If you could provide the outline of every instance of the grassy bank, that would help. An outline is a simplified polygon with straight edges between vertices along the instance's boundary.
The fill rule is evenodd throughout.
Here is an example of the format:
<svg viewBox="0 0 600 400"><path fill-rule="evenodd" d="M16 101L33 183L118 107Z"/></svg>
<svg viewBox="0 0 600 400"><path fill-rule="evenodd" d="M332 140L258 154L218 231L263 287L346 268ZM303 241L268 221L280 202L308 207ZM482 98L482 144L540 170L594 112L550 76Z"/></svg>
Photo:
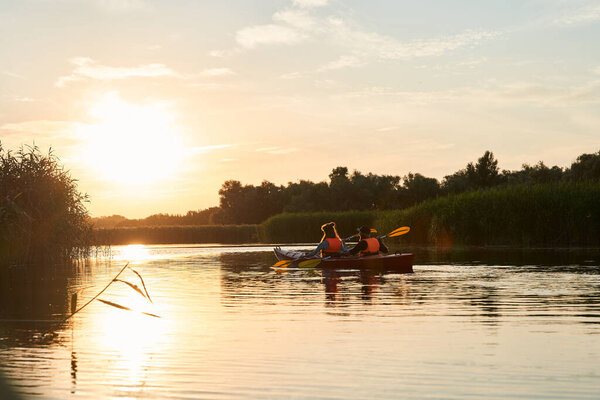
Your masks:
<svg viewBox="0 0 600 400"><path fill-rule="evenodd" d="M181 244L204 243L216 243L231 244L254 243L258 241L258 225L204 225L202 226L182 226L160 227L145 227L102 229L98 229L94 230L94 242L98 245L155 244Z"/></svg>
<svg viewBox="0 0 600 400"><path fill-rule="evenodd" d="M444 197L424 202L409 209L379 213L374 226L383 233L402 225L409 225L412 229L410 233L401 239L405 243L421 245L451 246L458 245L504 245L528 247L537 246L541 247L600 246L600 183L564 183L549 185L524 185L471 192Z"/></svg>
<svg viewBox="0 0 600 400"><path fill-rule="evenodd" d="M236 225L120 228L96 230L96 243L101 244L129 244L133 243L156 244L187 243L316 243L321 239L320 225L330 221L336 221L341 237L350 235L361 225L372 225L382 235L398 227L407 225L411 227L411 233L396 239L387 239L393 244L395 240L403 244L449 247L456 246L497 246L542 247L600 246L600 183L591 183L566 183L539 185L523 185L489 189L446 196L424 202L408 209L389 211L363 211L300 213L284 213L271 217L260 225Z"/></svg>
<svg viewBox="0 0 600 400"><path fill-rule="evenodd" d="M290 243L294 242L315 243L320 241L322 234L320 230L320 226L325 223L332 221L336 222L338 232L342 237L351 235L356 232L356 228L365 225L372 225L376 219L377 213L368 211L349 211L345 212L296 213L285 213L273 216L261 224L260 236L261 242L274 243Z"/></svg>

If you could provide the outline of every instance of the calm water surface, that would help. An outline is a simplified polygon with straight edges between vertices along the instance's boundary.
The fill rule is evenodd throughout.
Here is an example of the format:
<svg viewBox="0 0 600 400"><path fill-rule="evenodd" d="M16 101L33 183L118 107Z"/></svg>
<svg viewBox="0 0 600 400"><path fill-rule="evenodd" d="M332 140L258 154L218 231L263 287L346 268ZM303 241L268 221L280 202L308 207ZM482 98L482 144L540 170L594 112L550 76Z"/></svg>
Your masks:
<svg viewBox="0 0 600 400"><path fill-rule="evenodd" d="M0 315L0 369L13 386L27 398L188 398L192 399L275 398L371 399L376 398L514 398L599 399L600 393L600 252L517 252L505 250L458 253L418 253L414 274L370 274L358 271L301 271L277 272L269 268L275 261L269 247L153 247L131 246L114 248L111 260L99 260L68 276L57 274L44 280L22 278L20 270L3 275ZM79 307L99 292L127 261L143 276L153 305L125 283L116 282L99 298L133 309L129 312L95 301L64 323L50 323L68 316L71 294L77 291ZM134 273L126 269L121 278L144 288ZM140 312L161 315L158 319Z"/></svg>

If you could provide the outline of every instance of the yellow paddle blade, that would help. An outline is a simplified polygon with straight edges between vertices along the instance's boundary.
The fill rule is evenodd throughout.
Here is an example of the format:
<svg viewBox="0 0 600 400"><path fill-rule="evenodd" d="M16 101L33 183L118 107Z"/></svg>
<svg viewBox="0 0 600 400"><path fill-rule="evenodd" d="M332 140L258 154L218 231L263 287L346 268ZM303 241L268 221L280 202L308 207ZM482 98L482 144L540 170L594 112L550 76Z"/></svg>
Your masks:
<svg viewBox="0 0 600 400"><path fill-rule="evenodd" d="M283 260L278 262L273 265L274 268L284 268L288 267L291 263L295 261L296 260Z"/></svg>
<svg viewBox="0 0 600 400"><path fill-rule="evenodd" d="M313 260L308 260L300 262L298 265L299 268L314 268L320 264L322 260L320 259L311 259Z"/></svg>
<svg viewBox="0 0 600 400"><path fill-rule="evenodd" d="M400 228L398 228L386 236L390 237L394 237L406 234L407 233L410 231L410 227L406 226Z"/></svg>

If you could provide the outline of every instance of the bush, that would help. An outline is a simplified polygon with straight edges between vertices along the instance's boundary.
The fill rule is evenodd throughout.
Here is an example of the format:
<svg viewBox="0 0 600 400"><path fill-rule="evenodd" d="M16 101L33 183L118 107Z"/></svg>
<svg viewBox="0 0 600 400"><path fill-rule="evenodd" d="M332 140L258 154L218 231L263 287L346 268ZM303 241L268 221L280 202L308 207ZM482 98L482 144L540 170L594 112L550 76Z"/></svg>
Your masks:
<svg viewBox="0 0 600 400"><path fill-rule="evenodd" d="M67 261L88 253L91 228L86 207L87 196L78 191L75 179L59 165L58 160L50 150L47 155L42 155L37 147L22 147L14 153L3 149L0 143L0 264L13 263L50 263Z"/></svg>

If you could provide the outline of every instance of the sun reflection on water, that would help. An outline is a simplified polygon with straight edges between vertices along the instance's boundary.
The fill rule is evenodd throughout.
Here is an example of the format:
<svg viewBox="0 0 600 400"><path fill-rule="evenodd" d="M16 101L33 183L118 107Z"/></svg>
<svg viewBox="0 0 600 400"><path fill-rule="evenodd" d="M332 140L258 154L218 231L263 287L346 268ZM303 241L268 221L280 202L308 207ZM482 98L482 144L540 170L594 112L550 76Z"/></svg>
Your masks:
<svg viewBox="0 0 600 400"><path fill-rule="evenodd" d="M139 244L134 244L125 246L120 249L120 253L115 257L119 260L126 260L130 262L136 262L145 261L151 259L151 255L149 250L146 246Z"/></svg>
<svg viewBox="0 0 600 400"><path fill-rule="evenodd" d="M94 317L93 324L98 335L93 339L95 348L106 354L110 361L105 372L107 379L113 384L115 389L127 393L136 392L142 389L151 378L150 371L155 369L153 357L163 351L164 337L166 333L166 320L142 314L143 311L156 313L156 311L149 308L147 302L140 296L132 292L132 294L121 296L109 296L111 301L127 307L132 310L123 310L104 305L98 308L99 312Z"/></svg>

